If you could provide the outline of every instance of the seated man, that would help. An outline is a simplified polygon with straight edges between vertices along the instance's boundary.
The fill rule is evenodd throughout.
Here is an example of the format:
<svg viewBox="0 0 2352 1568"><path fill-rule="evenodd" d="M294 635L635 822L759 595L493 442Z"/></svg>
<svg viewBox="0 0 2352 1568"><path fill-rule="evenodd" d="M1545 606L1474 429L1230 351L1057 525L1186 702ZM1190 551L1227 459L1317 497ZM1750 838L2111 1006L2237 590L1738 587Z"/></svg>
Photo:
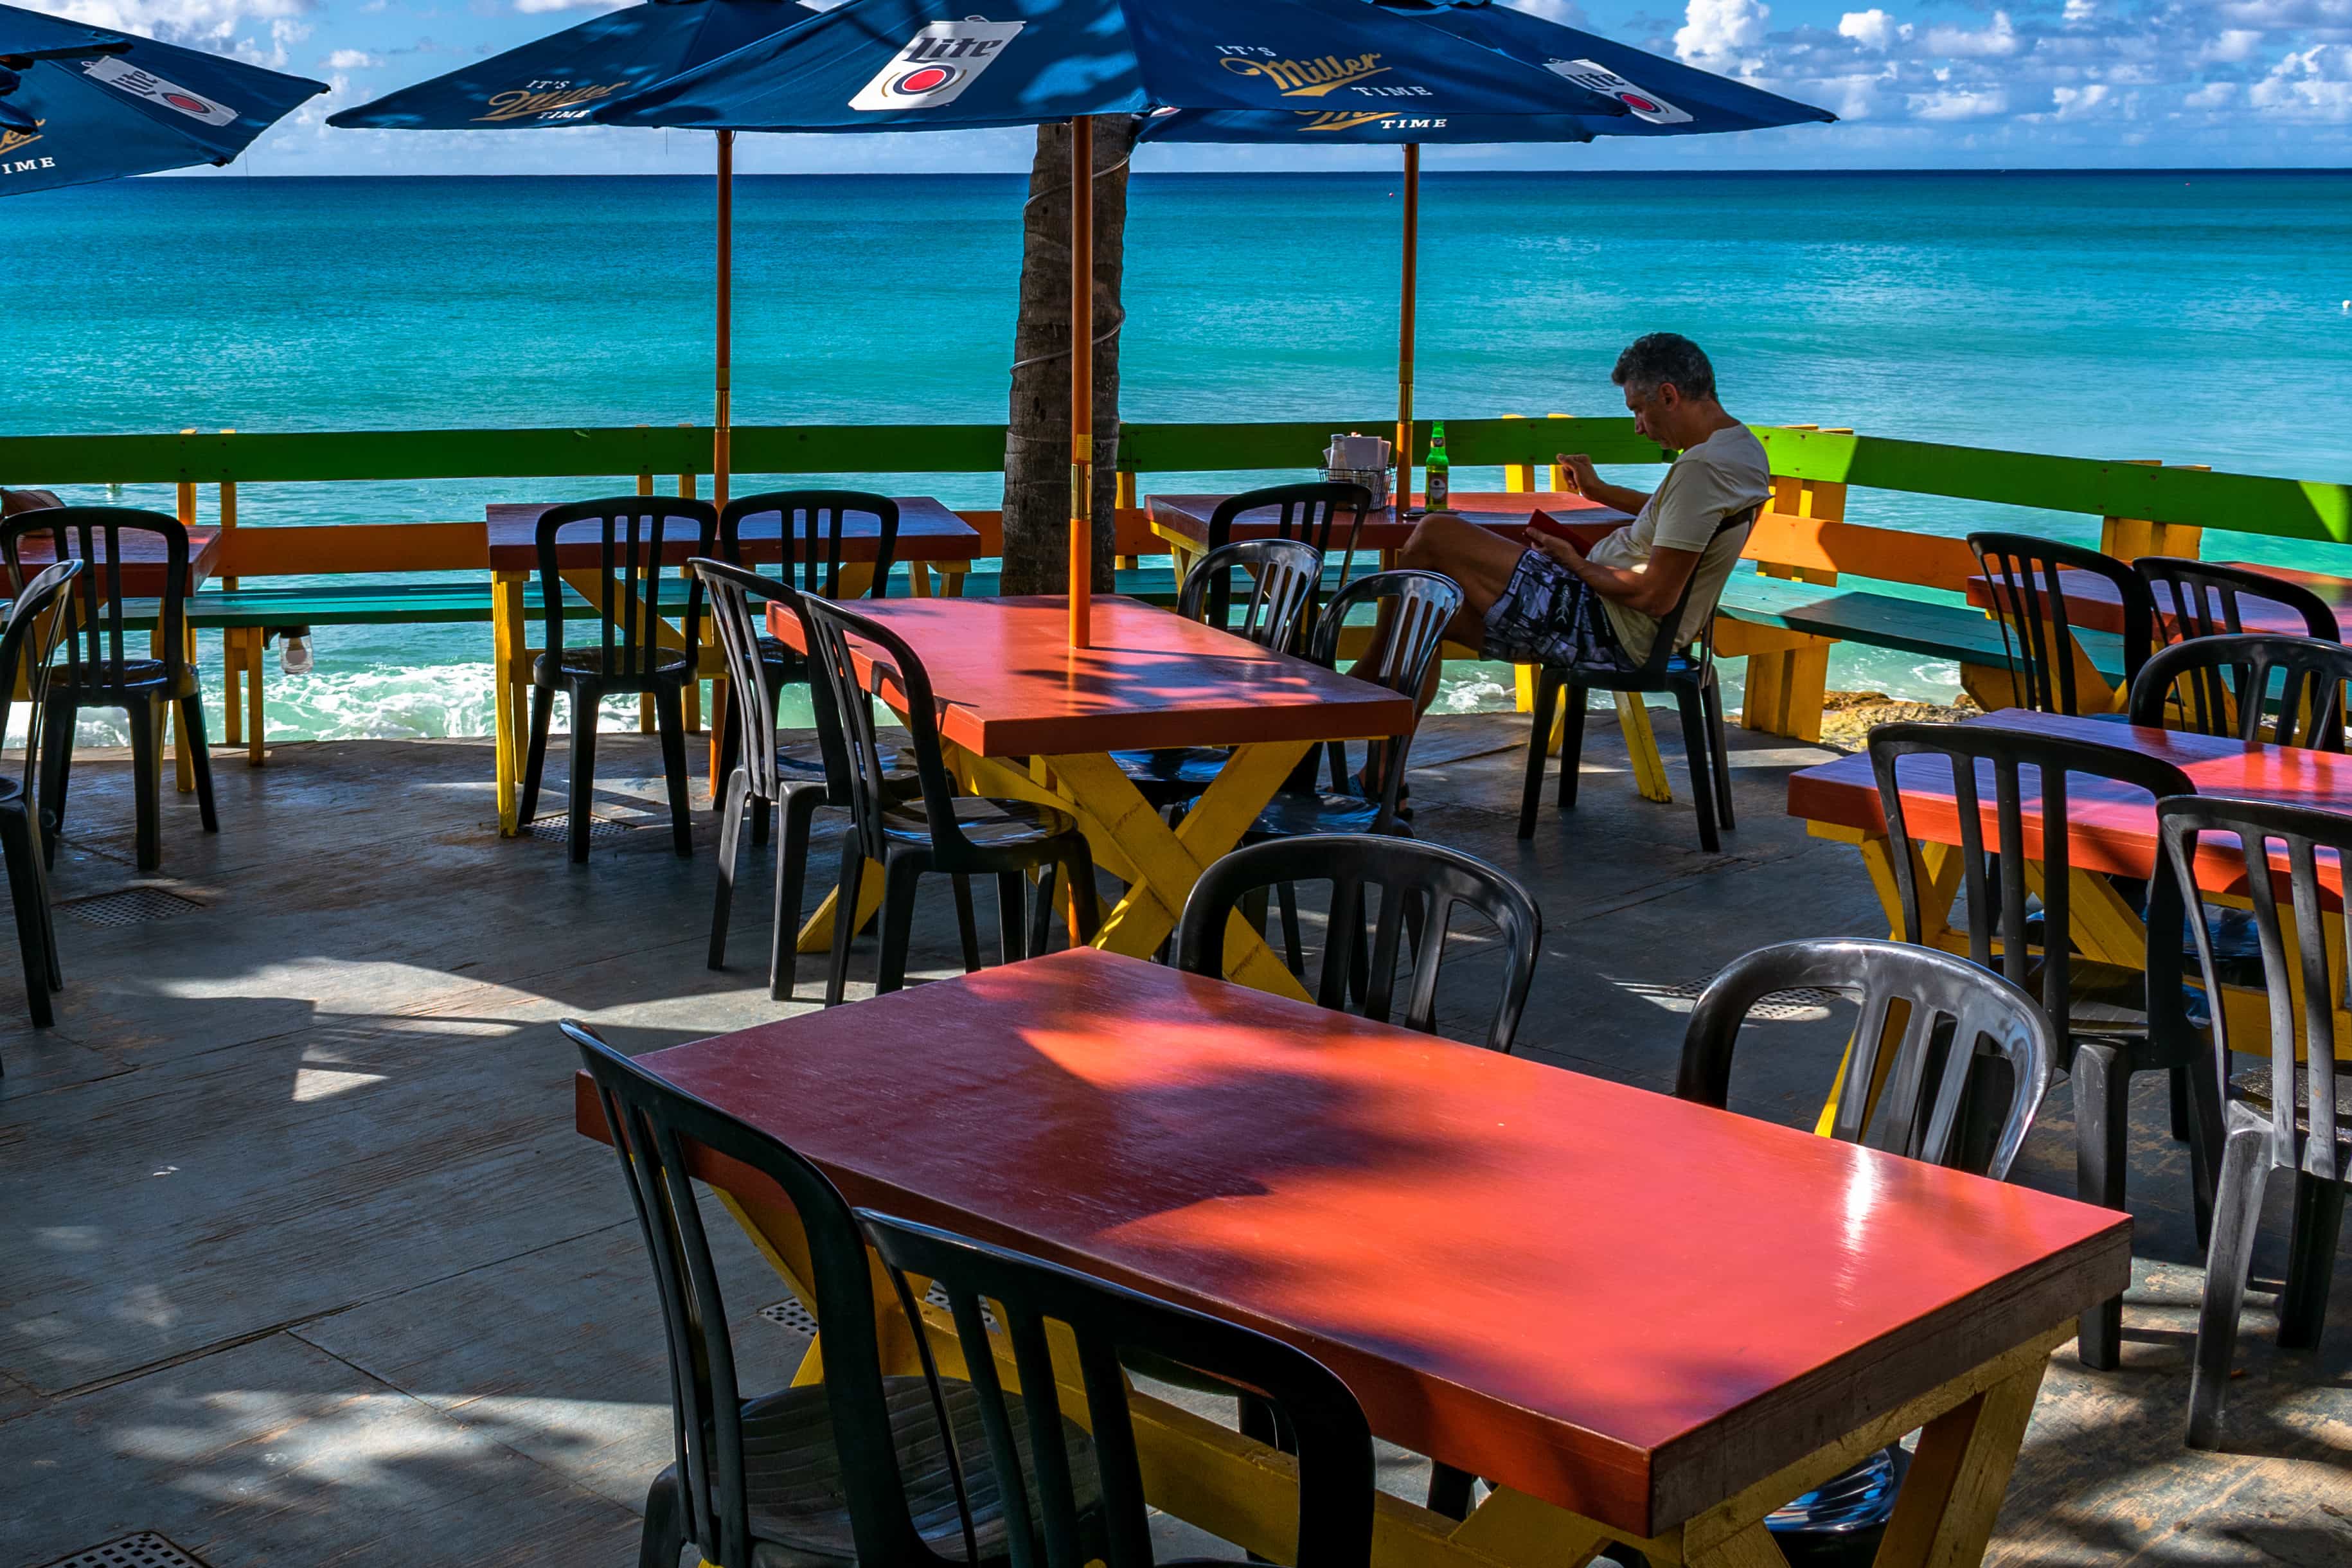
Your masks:
<svg viewBox="0 0 2352 1568"><path fill-rule="evenodd" d="M1463 586L1465 604L1447 637L1497 660L1536 664L1606 663L1636 669L1650 655L1663 619L1693 584L1683 623L1672 632L1678 648L1702 634L1747 540L1748 526L1722 529L1725 521L1763 501L1770 493L1769 461L1758 437L1721 408L1710 363L1696 344L1675 333L1645 334L1622 353L1612 374L1642 435L1679 454L1654 494L1602 482L1586 455L1559 457L1575 491L1609 507L1639 514L1583 553L1569 541L1529 532L1526 545L1447 513L1424 516L1401 553L1399 564L1443 573Z"/></svg>

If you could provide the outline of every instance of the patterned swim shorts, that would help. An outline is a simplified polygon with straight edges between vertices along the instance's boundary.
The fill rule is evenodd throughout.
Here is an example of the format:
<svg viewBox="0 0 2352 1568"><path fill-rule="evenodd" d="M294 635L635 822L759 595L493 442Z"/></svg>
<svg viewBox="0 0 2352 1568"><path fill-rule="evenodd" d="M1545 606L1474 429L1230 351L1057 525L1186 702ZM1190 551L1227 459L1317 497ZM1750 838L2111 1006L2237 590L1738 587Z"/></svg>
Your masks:
<svg viewBox="0 0 2352 1568"><path fill-rule="evenodd" d="M1486 615L1486 653L1490 659L1518 663L1610 665L1622 669L1631 668L1595 594L1564 566L1538 550L1529 549L1520 556L1507 587Z"/></svg>

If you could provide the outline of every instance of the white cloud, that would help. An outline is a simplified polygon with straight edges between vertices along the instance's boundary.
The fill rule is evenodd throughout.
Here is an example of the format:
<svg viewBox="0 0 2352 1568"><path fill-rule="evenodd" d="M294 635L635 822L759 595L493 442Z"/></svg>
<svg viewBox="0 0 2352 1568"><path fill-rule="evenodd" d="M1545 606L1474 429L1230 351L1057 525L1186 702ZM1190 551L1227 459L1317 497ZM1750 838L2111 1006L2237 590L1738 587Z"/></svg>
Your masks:
<svg viewBox="0 0 2352 1568"><path fill-rule="evenodd" d="M383 63L379 58L362 50L352 48L340 48L331 52L324 62L331 70L347 70L371 68Z"/></svg>
<svg viewBox="0 0 2352 1568"><path fill-rule="evenodd" d="M2019 41L2008 13L1996 10L1990 26L1975 31L1945 26L1932 27L1927 37L1927 52L1931 55L1952 58L2004 58L2018 52Z"/></svg>
<svg viewBox="0 0 2352 1568"><path fill-rule="evenodd" d="M1908 24L1897 25L1890 15L1882 9L1874 7L1867 11L1845 13L1841 18L1837 29L1840 36L1853 40L1864 47L1884 53L1898 41L1908 41L1914 31Z"/></svg>
<svg viewBox="0 0 2352 1568"><path fill-rule="evenodd" d="M1930 121L1948 121L1980 119L2006 114L2010 109L2007 90L1996 88L1983 90L1939 90L1930 93L1910 95L1906 104L1915 119Z"/></svg>
<svg viewBox="0 0 2352 1568"><path fill-rule="evenodd" d="M2063 15L2063 24L2071 27L2084 26L2094 19L2095 13L2095 0L2065 0Z"/></svg>
<svg viewBox="0 0 2352 1568"><path fill-rule="evenodd" d="M1675 52L1682 60L1704 68L1728 73L1751 73L1759 67L1770 9L1759 0L1688 0L1685 25L1675 34Z"/></svg>
<svg viewBox="0 0 2352 1568"><path fill-rule="evenodd" d="M2053 95L2057 118L2062 120L2086 117L2099 112L2111 103L2111 88L2103 82L2081 87L2063 86L2053 89Z"/></svg>
<svg viewBox="0 0 2352 1568"><path fill-rule="evenodd" d="M2335 121L2352 120L2352 44L2323 44L2286 55L2250 90L2249 100L2261 109L2291 119Z"/></svg>
<svg viewBox="0 0 2352 1568"><path fill-rule="evenodd" d="M2189 93L2181 100L2184 107L2196 110L2213 110L2225 107L2235 98L2239 85L2236 81L2219 80L2207 83Z"/></svg>

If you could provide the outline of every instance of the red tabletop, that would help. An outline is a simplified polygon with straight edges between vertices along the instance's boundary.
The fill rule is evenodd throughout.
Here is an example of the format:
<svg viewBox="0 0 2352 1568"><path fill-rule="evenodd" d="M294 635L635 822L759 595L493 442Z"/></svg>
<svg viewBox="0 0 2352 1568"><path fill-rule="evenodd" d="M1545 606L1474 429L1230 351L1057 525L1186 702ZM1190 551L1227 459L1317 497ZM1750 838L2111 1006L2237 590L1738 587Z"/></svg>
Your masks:
<svg viewBox="0 0 2352 1568"><path fill-rule="evenodd" d="M942 503L929 497L896 497L901 514L893 555L901 562L970 561L980 553L979 533ZM536 523L541 514L558 503L499 503L486 507L490 565L499 572L537 571ZM755 563L779 559L780 521L773 513L747 520L741 533L746 557ZM845 521L843 559L871 563L875 558L879 531L872 517L854 515ZM568 530L558 541L560 564L567 568L595 568L598 555L591 529L582 525L588 536L574 543ZM693 554L695 533L689 525L677 523L677 541L665 550L666 558L680 564ZM795 536L805 537L804 527Z"/></svg>
<svg viewBox="0 0 2352 1568"><path fill-rule="evenodd" d="M929 674L944 738L975 753L993 757L1106 752L1125 748L1233 745L1269 740L1340 740L1391 735L1412 726L1412 705L1406 698L1129 598L1108 595L1092 601L1092 647L1068 647L1066 599L1055 595L998 598L912 598L859 601L854 610L885 623L908 641ZM798 649L803 642L798 618L772 602L768 620L772 633ZM903 703L894 683L885 683L878 695Z"/></svg>
<svg viewBox="0 0 2352 1568"><path fill-rule="evenodd" d="M2009 709L1965 721L2126 747L2179 766L2200 793L2352 812L2352 757L2312 750L2254 744L2196 733ZM2068 780L2069 858L2074 868L2143 879L2152 875L2159 854L2153 797L2146 792L2075 774ZM1790 775L1788 811L1794 816L1881 836L1886 828L1869 757L1857 753ZM1959 818L1949 764L1940 758L1913 757L1899 763L1906 827L1915 840L1958 844ZM2199 858L2199 878L2210 892L2243 889L2243 861L2209 837ZM2021 824L2028 858L2042 858L2042 824L2037 792L2026 792ZM1998 844L1993 774L1987 763L1979 768L1979 804L1988 849ZM2337 868L2323 861L2320 875L2332 889L2339 883Z"/></svg>
<svg viewBox="0 0 2352 1568"><path fill-rule="evenodd" d="M161 537L142 531L126 531L121 534L122 594L125 598L160 598L165 587L165 550ZM212 576L221 554L221 536L218 529L189 529L190 561L187 591L193 593ZM28 534L20 541L19 556L27 577L55 563L48 539L37 534Z"/></svg>
<svg viewBox="0 0 2352 1568"><path fill-rule="evenodd" d="M2120 594L2113 583L2096 574L2064 568L2059 574L2060 586L2066 598L2069 623L2084 628L2119 635L2125 630ZM2253 563L2236 562L2224 564L2269 575L2308 588L2329 605L2341 628L2352 623L2352 579ZM2303 616L2280 605L2243 601L2241 607L2244 631L2297 636L2308 635ZM1968 602L1989 610L1997 608L1998 592L1991 579L1981 574L1968 579ZM2176 611L2168 584L2154 587L2158 611L2169 620ZM2218 605L2211 611L2218 617Z"/></svg>
<svg viewBox="0 0 2352 1568"><path fill-rule="evenodd" d="M1531 526L1588 543L1599 533L1633 521L1630 515L1570 492L1464 492L1454 495L1447 510L1492 531L1517 534ZM1229 498L1223 495L1156 495L1148 499L1152 525L1198 542L1206 542L1210 520L1216 507ZM1392 508L1369 512L1358 542L1360 549L1388 551L1402 548L1417 521ZM1272 537L1276 513L1273 508L1244 513L1234 522L1233 540Z"/></svg>
<svg viewBox="0 0 2352 1568"><path fill-rule="evenodd" d="M2128 1216L1093 950L1073 950L656 1053L641 1059L655 1070L782 1140L824 1169L854 1202L1012 1246L1276 1334L1322 1358L1354 1389L1378 1435L1640 1537L1675 1526L1825 1443L2061 1323L2128 1283ZM749 1173L709 1159L700 1173L759 1210L779 1200ZM582 1131L605 1136L584 1074L575 1109Z"/></svg>

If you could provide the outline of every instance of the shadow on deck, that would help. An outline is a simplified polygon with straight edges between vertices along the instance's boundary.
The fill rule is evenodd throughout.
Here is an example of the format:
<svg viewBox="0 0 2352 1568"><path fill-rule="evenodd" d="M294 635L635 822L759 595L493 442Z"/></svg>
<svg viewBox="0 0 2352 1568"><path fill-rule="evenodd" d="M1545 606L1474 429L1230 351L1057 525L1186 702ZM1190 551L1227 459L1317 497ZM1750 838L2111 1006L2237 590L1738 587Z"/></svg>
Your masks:
<svg viewBox="0 0 2352 1568"><path fill-rule="evenodd" d="M37 1564L139 1531L155 1530L212 1563L631 1563L644 1485L669 1456L666 1377L646 1267L610 1153L572 1132L570 1052L551 1023L576 1015L637 1052L772 1018L762 973L769 868L748 856L728 973L703 967L715 832L703 813L693 862L668 852L651 742L615 734L599 748L609 816L584 871L565 863L558 816L547 839L498 839L486 742L282 745L261 772L220 753L221 835L205 838L185 799L167 801L164 873L142 879L131 869L127 765L80 760L56 889L68 989L56 1030L0 1029L7 1258L0 1306L0 1563ZM1521 1041L1525 1055L1659 1089L1670 1088L1689 999L1721 963L1768 941L1885 929L1853 851L1809 837L1781 812L1785 773L1825 753L1776 741L1746 745L1735 759L1740 826L1721 857L1698 852L1687 806L1640 802L1609 719L1594 714L1580 812L1514 840L1522 720L1433 720L1412 784L1419 834L1491 858L1526 879L1545 910L1546 951ZM2186 1153L2168 1139L2160 1077L2135 1100L2138 1264L2123 1371L2092 1375L2058 1352L1990 1560L2001 1564L2314 1564L2352 1562L2352 1331L2340 1325L2322 1352L2282 1354L2269 1342L2284 1217L2267 1226L2231 1400L2232 1454L2191 1456L2179 1445L2201 1265L2188 1222ZM1803 1125L1819 1107L1843 1038L1842 1022L1801 1006L1759 1038L1735 1086L1741 1110ZM725 1259L750 1385L783 1380L805 1342L758 1311L785 1294L743 1245ZM2027 1152L2022 1180L2071 1190L2072 1113L2062 1084ZM954 939L942 889L918 923L915 973L950 973ZM178 896L128 911L104 896L143 884ZM1411 1457L1389 1455L1389 1485L1415 1494ZM0 978L0 1014L20 1016L13 965ZM1452 994L1476 1013L1475 958Z"/></svg>

